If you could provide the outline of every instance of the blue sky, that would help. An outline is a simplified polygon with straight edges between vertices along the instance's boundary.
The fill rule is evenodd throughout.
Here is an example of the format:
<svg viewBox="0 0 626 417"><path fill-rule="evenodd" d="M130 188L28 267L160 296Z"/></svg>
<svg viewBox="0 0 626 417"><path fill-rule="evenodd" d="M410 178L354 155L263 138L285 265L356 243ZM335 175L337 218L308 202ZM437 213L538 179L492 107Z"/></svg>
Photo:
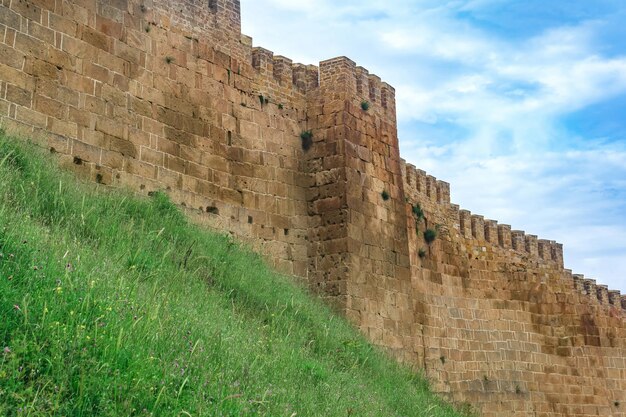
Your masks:
<svg viewBox="0 0 626 417"><path fill-rule="evenodd" d="M544 238L564 242L566 267L626 293L626 41L626 3L622 0L398 0L393 2L382 0L241 0L243 33L254 37L254 43L306 65L337 56L347 56L396 87L400 145L403 158L452 185L452 200L466 209Z"/></svg>

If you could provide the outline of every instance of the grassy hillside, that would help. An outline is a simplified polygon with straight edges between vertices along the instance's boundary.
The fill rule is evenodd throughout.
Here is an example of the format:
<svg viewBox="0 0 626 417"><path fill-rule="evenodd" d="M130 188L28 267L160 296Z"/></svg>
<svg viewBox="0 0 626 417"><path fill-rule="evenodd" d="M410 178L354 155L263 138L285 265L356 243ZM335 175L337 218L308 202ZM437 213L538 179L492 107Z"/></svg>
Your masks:
<svg viewBox="0 0 626 417"><path fill-rule="evenodd" d="M409 416L459 416L430 393L426 382L377 352L346 323L297 286L269 271L260 258L228 238L192 226L163 193L147 199L78 182L71 175L59 171L37 148L0 134L0 414L4 416Z"/></svg>

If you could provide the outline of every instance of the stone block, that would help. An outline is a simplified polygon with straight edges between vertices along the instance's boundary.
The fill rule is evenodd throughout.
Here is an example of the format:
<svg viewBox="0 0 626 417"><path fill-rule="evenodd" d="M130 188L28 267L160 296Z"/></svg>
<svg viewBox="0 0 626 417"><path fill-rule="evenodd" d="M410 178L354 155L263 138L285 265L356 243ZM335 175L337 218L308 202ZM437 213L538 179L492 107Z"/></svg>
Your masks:
<svg viewBox="0 0 626 417"><path fill-rule="evenodd" d="M6 84L6 90L5 99L10 102L29 108L31 107L32 101L32 92L26 89L17 86L12 84Z"/></svg>
<svg viewBox="0 0 626 417"><path fill-rule="evenodd" d="M8 7L0 7L0 24L4 25L15 30L20 30L20 15L17 11L12 10Z"/></svg>
<svg viewBox="0 0 626 417"><path fill-rule="evenodd" d="M54 31L35 22L29 22L28 29L28 34L33 37L52 45L55 43L55 36Z"/></svg>
<svg viewBox="0 0 626 417"><path fill-rule="evenodd" d="M133 142L114 136L110 136L109 150L117 152L124 156L132 158L137 158L138 154L137 146Z"/></svg>
<svg viewBox="0 0 626 417"><path fill-rule="evenodd" d="M0 43L0 55L2 56L2 60L0 64L6 65L20 70L22 69L25 57L23 53L8 46ZM3 76L3 80L9 81L11 80L5 80Z"/></svg>
<svg viewBox="0 0 626 417"><path fill-rule="evenodd" d="M80 110L74 107L69 107L68 112L68 120L75 123L79 126L85 127L91 129L95 126L95 117L90 113L84 110ZM59 107L63 110L64 106Z"/></svg>
<svg viewBox="0 0 626 417"><path fill-rule="evenodd" d="M86 162L100 163L100 158L102 150L99 148L76 140L72 141L72 146L71 153L74 158L74 164L79 165Z"/></svg>
<svg viewBox="0 0 626 417"><path fill-rule="evenodd" d="M16 110L16 114L15 118L19 121L31 126L39 128L45 128L47 124L47 117L42 114L24 107L18 107ZM0 109L2 106L0 103ZM2 114L1 110L0 114Z"/></svg>
<svg viewBox="0 0 626 417"><path fill-rule="evenodd" d="M17 32L15 40L15 48L25 54L30 56L39 57L44 57L46 53L47 49L46 44L42 41L33 37L20 32Z"/></svg>
<svg viewBox="0 0 626 417"><path fill-rule="evenodd" d="M68 116L68 106L58 101L44 97L44 96L36 95L34 102L34 110L35 110L46 115L54 117L58 119L66 119Z"/></svg>
<svg viewBox="0 0 626 417"><path fill-rule="evenodd" d="M81 40L69 36L63 38L62 50L66 53L77 58L85 59L86 60L95 61L98 55L98 50L92 45Z"/></svg>
<svg viewBox="0 0 626 417"><path fill-rule="evenodd" d="M42 9L31 1L29 0L16 0L11 2L11 7L12 11L21 16L29 20L39 23L41 22L42 13Z"/></svg>
<svg viewBox="0 0 626 417"><path fill-rule="evenodd" d="M95 82L91 79L83 76L79 74L67 71L64 71L61 75L61 84L73 90L91 95L94 95L95 91Z"/></svg>
<svg viewBox="0 0 626 417"><path fill-rule="evenodd" d="M139 177L150 179L157 179L157 170L158 168L153 165L140 161L133 159L131 159L126 162L125 166L128 173L135 175ZM165 175L160 175L158 179L161 180ZM176 178L172 182L170 176L170 182L177 183Z"/></svg>
<svg viewBox="0 0 626 417"><path fill-rule="evenodd" d="M76 124L53 118L48 116L46 128L49 132L69 138L76 138L78 130Z"/></svg>
<svg viewBox="0 0 626 417"><path fill-rule="evenodd" d="M49 13L48 20L49 28L55 31L60 32L67 35L71 38L76 36L78 26L77 23L71 20L54 13Z"/></svg>
<svg viewBox="0 0 626 417"><path fill-rule="evenodd" d="M112 52L113 40L105 34L99 31L88 26L82 26L79 28L80 34L80 39L86 43L91 45L97 49L103 50L108 52Z"/></svg>
<svg viewBox="0 0 626 417"><path fill-rule="evenodd" d="M119 139L123 139L127 137L126 132L127 132L127 128L124 124L107 117L103 116L96 117L95 130L99 131L105 134Z"/></svg>
<svg viewBox="0 0 626 417"><path fill-rule="evenodd" d="M54 65L48 62L32 57L27 57L24 67L24 71L28 74L40 78L49 78L56 81L58 77L58 73L59 69Z"/></svg>
<svg viewBox="0 0 626 417"><path fill-rule="evenodd" d="M123 155L119 153L114 151L102 150L100 158L100 164L101 164L112 169L121 171L121 170L125 169L126 165L127 158L123 156Z"/></svg>

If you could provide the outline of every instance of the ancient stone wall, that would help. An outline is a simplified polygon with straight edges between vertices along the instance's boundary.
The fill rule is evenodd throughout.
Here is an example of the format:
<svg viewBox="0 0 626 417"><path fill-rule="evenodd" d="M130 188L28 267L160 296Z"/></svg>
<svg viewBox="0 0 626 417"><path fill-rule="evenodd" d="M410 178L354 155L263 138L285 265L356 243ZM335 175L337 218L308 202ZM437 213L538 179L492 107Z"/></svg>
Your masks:
<svg viewBox="0 0 626 417"><path fill-rule="evenodd" d="M305 172L299 136L306 122L306 90L318 87L307 80L312 70L250 45L252 40L240 35L238 1L117 1L5 0L0 10L1 55L0 68L0 115L3 125L37 137L43 134L50 150L60 154L65 164L103 184L129 186L144 193L166 188L176 202L206 212L207 223L247 239L264 251L282 272L306 277L309 219L306 196L310 178Z"/></svg>
<svg viewBox="0 0 626 417"><path fill-rule="evenodd" d="M624 311L626 299L619 294L563 269L562 245L520 232L449 204L449 186L404 163L405 190L410 204L418 204L425 210L425 221L420 222L419 234L415 232L415 220L409 225L412 286L411 298L419 342L415 354L438 391L457 401L471 403L488 416L625 416L626 411L623 406L626 395L626 331ZM439 226L439 237L430 246L422 239L426 224ZM425 250L425 257L419 258L419 249Z"/></svg>
<svg viewBox="0 0 626 417"><path fill-rule="evenodd" d="M302 278L373 340L401 360L424 369L435 390L457 402L470 402L486 416L626 416L626 297L564 269L561 246L461 210L450 202L450 186L403 162L398 151L394 89L347 58L334 58L315 66L298 64L257 46L241 33L239 0L0 0L0 124L32 137L58 155L62 163L101 184L130 187L143 194L164 188L175 202L194 210L211 227L232 233L262 251L280 271ZM427 244L424 238L427 229L439 232L434 242Z"/></svg>

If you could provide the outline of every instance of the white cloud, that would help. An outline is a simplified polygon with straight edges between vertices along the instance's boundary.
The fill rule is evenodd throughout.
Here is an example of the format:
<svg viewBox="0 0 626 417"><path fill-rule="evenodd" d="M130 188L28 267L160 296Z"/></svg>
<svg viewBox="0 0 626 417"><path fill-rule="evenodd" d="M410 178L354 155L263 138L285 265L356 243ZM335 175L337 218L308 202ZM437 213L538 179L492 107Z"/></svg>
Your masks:
<svg viewBox="0 0 626 417"><path fill-rule="evenodd" d="M468 64L481 62L492 57L493 46L473 31L463 28L462 33L458 33L460 28L456 28L457 33L447 33L431 23L425 23L428 19L421 19L417 25L413 26L416 22L412 22L408 27L397 27L380 33L381 38L385 45L391 48L421 56L426 56ZM447 26L446 22L441 23Z"/></svg>
<svg viewBox="0 0 626 417"><path fill-rule="evenodd" d="M316 8L316 0L269 0L275 7L281 8L285 10L310 11Z"/></svg>
<svg viewBox="0 0 626 417"><path fill-rule="evenodd" d="M549 34L541 41L535 38L520 51L513 44L503 48L500 43L489 45L481 41L466 39L457 42L453 39L443 39L439 46L430 47L426 53L436 57L459 58L458 62L467 67L466 71L434 85L431 80L414 80L409 85L409 89L427 91L428 96L438 98L430 102L428 108L430 112L452 112L470 116L478 122L496 122L505 123L513 130L520 115L528 116L535 114L541 117L549 113L552 117L576 110L626 91L626 58L612 59L602 58L580 47L574 54L573 46L568 46L569 53L563 57L561 48L555 43L553 35ZM412 117L411 109L423 109L427 106L416 107L414 102L399 102L399 109L402 117ZM411 44L410 48L416 51L435 41L427 37L422 41ZM397 32L390 32L384 42L406 42L396 40ZM488 57L480 63L473 59L470 66L467 56ZM416 110L415 117L420 120L424 119L423 110ZM407 100L407 93L400 97ZM457 45L456 49L445 45ZM517 86L511 90L507 85ZM545 45L541 49L536 45Z"/></svg>

